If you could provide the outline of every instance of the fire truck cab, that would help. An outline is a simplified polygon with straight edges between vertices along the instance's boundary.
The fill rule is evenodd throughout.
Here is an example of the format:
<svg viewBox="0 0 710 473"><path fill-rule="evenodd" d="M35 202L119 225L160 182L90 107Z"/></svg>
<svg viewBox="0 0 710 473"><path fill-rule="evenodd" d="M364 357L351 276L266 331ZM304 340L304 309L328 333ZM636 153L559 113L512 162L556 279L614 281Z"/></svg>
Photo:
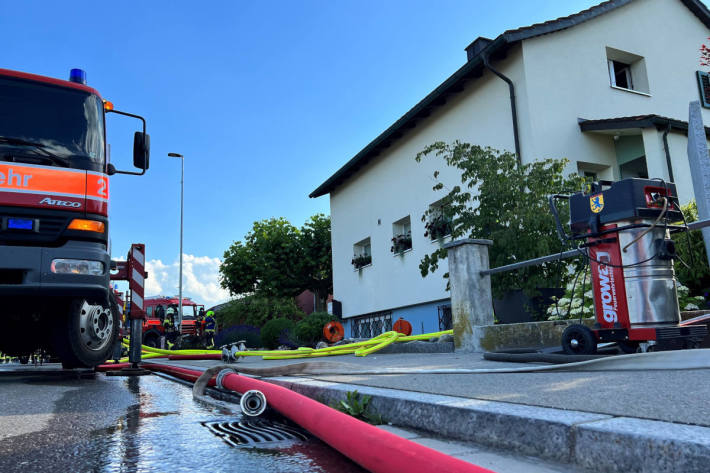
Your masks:
<svg viewBox="0 0 710 473"><path fill-rule="evenodd" d="M110 287L111 264L108 227L109 176L117 173L143 175L148 167L149 140L142 117L113 109L113 104L104 100L96 90L86 85L86 73L79 69L72 69L68 81L4 69L0 69L0 326L0 351L17 356L26 355L40 348L46 348L58 355L65 367L90 367L103 363L110 355L119 330L119 309ZM133 164L139 171L119 171L108 159L105 128L106 116L110 112L139 119L143 129L134 133Z"/></svg>
<svg viewBox="0 0 710 473"><path fill-rule="evenodd" d="M165 316L172 311L177 316L179 309L179 299L177 296L173 297L163 296L147 297L144 302L145 304L146 318L143 325L143 344L147 346L156 347L160 346L160 337L165 334L163 322L158 315L158 307L162 307ZM185 337L190 336L197 337L200 331L197 322L198 315L204 310L204 305L196 303L189 298L183 297L183 312L181 328L181 335Z"/></svg>

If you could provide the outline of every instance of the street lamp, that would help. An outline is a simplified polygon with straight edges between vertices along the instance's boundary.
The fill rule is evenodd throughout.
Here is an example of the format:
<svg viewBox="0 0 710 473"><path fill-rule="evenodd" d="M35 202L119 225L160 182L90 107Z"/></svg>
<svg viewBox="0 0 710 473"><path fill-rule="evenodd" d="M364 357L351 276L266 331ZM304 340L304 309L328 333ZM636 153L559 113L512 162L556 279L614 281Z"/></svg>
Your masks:
<svg viewBox="0 0 710 473"><path fill-rule="evenodd" d="M177 153L168 153L168 156L181 159L181 183L180 206L180 245L179 268L179 307L177 327L177 333L181 335L181 326L183 315L183 298L182 293L183 271L183 226L184 204L184 156Z"/></svg>

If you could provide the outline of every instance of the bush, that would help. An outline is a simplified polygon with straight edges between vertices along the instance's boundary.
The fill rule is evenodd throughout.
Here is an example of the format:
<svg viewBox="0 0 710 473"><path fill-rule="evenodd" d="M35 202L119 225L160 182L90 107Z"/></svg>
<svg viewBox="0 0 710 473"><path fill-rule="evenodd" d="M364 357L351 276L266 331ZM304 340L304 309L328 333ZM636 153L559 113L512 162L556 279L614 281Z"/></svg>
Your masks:
<svg viewBox="0 0 710 473"><path fill-rule="evenodd" d="M707 256L701 231L690 231L677 234L673 236L676 246L679 258L675 260L675 269L678 280L684 285L688 287L694 293L702 293L710 287L710 268L708 264ZM694 200L682 207L687 223L698 220L698 214L696 202Z"/></svg>
<svg viewBox="0 0 710 473"><path fill-rule="evenodd" d="M303 345L314 345L323 338L323 329L324 325L331 321L336 319L336 317L325 312L314 312L296 324L295 331L294 333L298 341Z"/></svg>
<svg viewBox="0 0 710 473"><path fill-rule="evenodd" d="M216 313L217 321L220 326L225 327L237 325L247 325L257 327L262 327L268 321L278 318L285 318L293 320L299 320L306 315L298 308L293 298L285 297L281 298L271 297L247 296L242 298L232 300L223 308Z"/></svg>
<svg viewBox="0 0 710 473"><path fill-rule="evenodd" d="M568 283L564 296L558 299L556 305L554 303L547 308L547 320L558 320L586 318L595 316L593 294L590 277L583 286L581 276L579 279L574 287L574 292L572 292L573 283ZM707 308L707 301L703 295L692 296L689 288L680 283L677 286L677 292L680 311L687 311Z"/></svg>
<svg viewBox="0 0 710 473"><path fill-rule="evenodd" d="M257 327L246 325L236 325L224 328L215 335L214 342L216 347L236 342L240 340L245 340L245 343L248 348L257 348L261 347L260 329Z"/></svg>
<svg viewBox="0 0 710 473"><path fill-rule="evenodd" d="M265 323L261 330L261 345L268 349L276 349L284 338L291 338L288 333L293 331L295 327L294 321L284 318L276 318Z"/></svg>
<svg viewBox="0 0 710 473"><path fill-rule="evenodd" d="M572 283L567 284L564 296L558 299L553 297L554 302L547 309L547 320L559 320L595 317L593 294L591 283L591 278L588 274L586 280L583 285L583 277L579 277L576 284ZM574 293L572 290L574 285Z"/></svg>
<svg viewBox="0 0 710 473"><path fill-rule="evenodd" d="M417 161L430 157L442 159L446 165L457 168L461 177L461 184L449 188L440 179L438 170L433 175L435 192L448 191L441 201L441 205L425 211L422 220L437 224L437 217L448 223L452 240L463 238L486 238L494 241L489 251L490 264L492 268L533 258L561 252L561 246L554 220L549 208L548 199L549 194L574 192L583 188L584 179L576 174L562 175L569 161L562 159L547 159L519 165L515 154L455 141L451 144L438 142L428 146L415 157ZM529 296L536 296L538 288L553 288L569 281L569 276L557 263L553 262L495 275L491 280L494 298L502 298L510 290L521 289ZM442 247L423 257L419 266L423 277L437 269L442 259L447 258L447 250ZM559 207L561 222L569 221L569 205L561 201ZM448 272L443 276L448 279Z"/></svg>

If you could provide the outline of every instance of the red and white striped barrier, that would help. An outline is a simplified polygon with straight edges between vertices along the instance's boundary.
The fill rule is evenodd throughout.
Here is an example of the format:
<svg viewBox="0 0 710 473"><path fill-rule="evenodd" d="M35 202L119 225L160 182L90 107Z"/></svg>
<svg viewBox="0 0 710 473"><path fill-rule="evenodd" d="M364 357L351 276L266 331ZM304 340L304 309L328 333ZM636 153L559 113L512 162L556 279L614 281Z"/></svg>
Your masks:
<svg viewBox="0 0 710 473"><path fill-rule="evenodd" d="M146 275L145 268L145 244L133 244L129 252L128 261L129 288L131 292L131 306L129 316L130 319L145 319L146 315L144 305L144 288Z"/></svg>

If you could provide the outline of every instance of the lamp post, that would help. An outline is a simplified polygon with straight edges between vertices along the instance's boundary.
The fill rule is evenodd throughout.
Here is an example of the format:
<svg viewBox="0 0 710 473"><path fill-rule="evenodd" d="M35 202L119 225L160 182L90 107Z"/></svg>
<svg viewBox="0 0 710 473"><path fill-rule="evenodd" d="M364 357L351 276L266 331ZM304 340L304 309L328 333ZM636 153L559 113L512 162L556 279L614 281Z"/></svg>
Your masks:
<svg viewBox="0 0 710 473"><path fill-rule="evenodd" d="M180 205L180 244L179 267L179 306L177 328L177 333L181 335L181 326L183 315L183 298L182 293L183 271L183 227L184 205L184 156L177 153L168 153L168 157L181 158L181 182Z"/></svg>

